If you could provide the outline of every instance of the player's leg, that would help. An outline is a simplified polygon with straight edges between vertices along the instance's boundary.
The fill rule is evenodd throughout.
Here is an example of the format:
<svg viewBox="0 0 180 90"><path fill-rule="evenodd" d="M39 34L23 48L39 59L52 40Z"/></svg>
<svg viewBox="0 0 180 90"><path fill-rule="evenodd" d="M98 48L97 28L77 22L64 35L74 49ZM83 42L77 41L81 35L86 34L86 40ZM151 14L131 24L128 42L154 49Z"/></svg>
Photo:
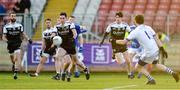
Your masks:
<svg viewBox="0 0 180 90"><path fill-rule="evenodd" d="M134 77L134 74L135 68L133 64L133 62L137 62L138 61L135 56L136 56L136 55L138 52L138 48L128 48L128 52L129 56L132 69L131 75L128 77Z"/></svg>
<svg viewBox="0 0 180 90"><path fill-rule="evenodd" d="M144 67L147 63L141 60L139 60L137 65L136 63L136 67L135 67L138 72L140 72L145 75L148 80L149 81L145 84L156 84L155 80L154 79L150 74Z"/></svg>
<svg viewBox="0 0 180 90"><path fill-rule="evenodd" d="M63 63L62 74L61 72L62 78L61 77L62 81L65 81L66 76L66 72L68 72L69 71L70 73L70 69L69 68L71 63L71 59L70 55L65 55L63 59L64 62Z"/></svg>
<svg viewBox="0 0 180 90"><path fill-rule="evenodd" d="M47 60L47 59L49 56L49 54L42 52L43 53L39 56L41 56L40 61L36 69L36 72L34 74L30 74L31 77L37 77L42 69L44 65Z"/></svg>
<svg viewBox="0 0 180 90"><path fill-rule="evenodd" d="M130 59L127 51L123 52L123 55L127 65L128 69L128 78L133 79L134 77L133 69L131 60Z"/></svg>
<svg viewBox="0 0 180 90"><path fill-rule="evenodd" d="M57 52L55 56L56 57L55 61L55 65L56 75L52 77L54 78L52 79L59 80L60 80L61 75L60 70L62 70L63 66L64 68L63 61L63 57L65 56L66 52L63 48L58 48Z"/></svg>
<svg viewBox="0 0 180 90"><path fill-rule="evenodd" d="M74 70L71 70L75 72L74 75L75 78L79 78L80 76L80 72L77 65L74 65Z"/></svg>
<svg viewBox="0 0 180 90"><path fill-rule="evenodd" d="M14 78L15 79L19 78L17 76L17 74L20 68L21 54L20 55L21 50L19 49L18 49L14 51L14 57L13 61L15 62L15 66L14 75L13 74Z"/></svg>
<svg viewBox="0 0 180 90"><path fill-rule="evenodd" d="M12 72L14 72L15 68L15 66L14 55L12 54L10 54L10 58L12 63Z"/></svg>
<svg viewBox="0 0 180 90"><path fill-rule="evenodd" d="M72 59L72 63L71 67L72 69L73 64L76 65L77 65L82 68L86 75L86 79L89 80L90 76L90 73L88 69L84 64L84 63L79 61L76 54L72 55L71 54Z"/></svg>
<svg viewBox="0 0 180 90"><path fill-rule="evenodd" d="M12 72L14 72L15 68L14 53L14 48L12 48L12 47L9 43L7 46L8 51L12 64Z"/></svg>
<svg viewBox="0 0 180 90"><path fill-rule="evenodd" d="M156 68L160 70L168 73L172 75L176 82L179 82L179 75L171 69L170 68L165 66L166 65L161 64L157 64L157 62L153 62L153 64Z"/></svg>
<svg viewBox="0 0 180 90"><path fill-rule="evenodd" d="M115 59L118 64L123 64L121 63L125 62L125 60L122 54L123 53L114 53L114 55Z"/></svg>

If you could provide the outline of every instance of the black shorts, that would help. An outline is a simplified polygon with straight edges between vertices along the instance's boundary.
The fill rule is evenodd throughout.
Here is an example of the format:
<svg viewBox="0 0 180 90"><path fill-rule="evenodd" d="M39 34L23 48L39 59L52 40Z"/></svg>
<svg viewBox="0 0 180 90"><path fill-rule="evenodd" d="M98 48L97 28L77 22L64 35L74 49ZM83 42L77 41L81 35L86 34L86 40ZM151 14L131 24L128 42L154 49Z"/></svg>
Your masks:
<svg viewBox="0 0 180 90"><path fill-rule="evenodd" d="M55 55L56 53L56 48L58 47L54 47L52 48L45 48L44 52L42 53L46 53L50 55L51 56Z"/></svg>
<svg viewBox="0 0 180 90"><path fill-rule="evenodd" d="M14 42L7 42L7 45L8 53L12 54L13 53L15 52L13 51L20 49L22 41L21 43L21 41L17 42L13 41Z"/></svg>
<svg viewBox="0 0 180 90"><path fill-rule="evenodd" d="M121 52L122 53L126 51L127 51L127 46L125 45L120 45L115 43L111 43L112 47L113 53L117 53Z"/></svg>
<svg viewBox="0 0 180 90"><path fill-rule="evenodd" d="M65 51L66 49L67 54L73 54L71 55L76 54L76 47L74 42L72 42L70 43L62 44L61 46Z"/></svg>
<svg viewBox="0 0 180 90"><path fill-rule="evenodd" d="M139 60L138 63L140 66L146 66L144 65L149 64L141 60ZM152 64L157 64L158 62L158 60L154 61L153 60Z"/></svg>

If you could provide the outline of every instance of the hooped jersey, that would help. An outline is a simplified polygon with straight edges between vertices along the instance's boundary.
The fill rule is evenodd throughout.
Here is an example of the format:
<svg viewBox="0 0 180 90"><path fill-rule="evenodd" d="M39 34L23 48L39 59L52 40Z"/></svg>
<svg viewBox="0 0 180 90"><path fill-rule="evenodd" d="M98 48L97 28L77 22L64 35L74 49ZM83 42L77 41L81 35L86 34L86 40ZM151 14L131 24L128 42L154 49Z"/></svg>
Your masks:
<svg viewBox="0 0 180 90"><path fill-rule="evenodd" d="M110 33L112 39L121 39L121 40L125 38L125 36L126 32L130 32L131 30L128 24L122 22L118 24L118 23L115 22L111 24L107 27L106 32L109 33Z"/></svg>
<svg viewBox="0 0 180 90"><path fill-rule="evenodd" d="M6 37L8 41L20 41L21 43L21 33L23 33L24 32L23 27L20 23L14 22L16 23L9 23L4 26L3 30L3 34L6 34L7 37Z"/></svg>
<svg viewBox="0 0 180 90"><path fill-rule="evenodd" d="M65 44L69 42L70 40L71 42L73 38L73 34L72 29L75 29L75 27L74 23L65 22L64 24L59 24L55 26L55 31L57 32L57 36L58 34L62 39L63 43L62 41L62 44Z"/></svg>
<svg viewBox="0 0 180 90"><path fill-rule="evenodd" d="M46 48L50 48L53 42L52 39L52 33L56 33L57 32L53 29L55 28L51 28L49 29L45 29L47 30L43 31L42 36L45 41L45 44Z"/></svg>

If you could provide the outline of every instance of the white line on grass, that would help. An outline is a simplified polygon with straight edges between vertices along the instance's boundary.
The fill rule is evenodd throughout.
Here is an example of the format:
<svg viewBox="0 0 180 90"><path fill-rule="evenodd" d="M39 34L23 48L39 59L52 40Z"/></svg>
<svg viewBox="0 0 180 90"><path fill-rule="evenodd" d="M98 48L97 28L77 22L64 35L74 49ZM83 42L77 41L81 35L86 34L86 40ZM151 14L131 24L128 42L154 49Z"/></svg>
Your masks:
<svg viewBox="0 0 180 90"><path fill-rule="evenodd" d="M109 88L103 89L105 90L109 90L120 89L125 88L134 87L138 85L124 85L126 86L121 86Z"/></svg>

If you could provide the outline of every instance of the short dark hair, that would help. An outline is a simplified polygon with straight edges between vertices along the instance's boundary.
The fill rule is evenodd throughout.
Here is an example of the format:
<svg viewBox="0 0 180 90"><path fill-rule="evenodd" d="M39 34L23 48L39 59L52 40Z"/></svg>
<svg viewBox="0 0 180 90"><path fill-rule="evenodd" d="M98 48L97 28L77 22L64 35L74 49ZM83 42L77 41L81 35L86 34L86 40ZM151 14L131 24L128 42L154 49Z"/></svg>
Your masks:
<svg viewBox="0 0 180 90"><path fill-rule="evenodd" d="M136 17L135 15L135 20L137 24L143 24L144 22L144 16L142 15L137 15Z"/></svg>
<svg viewBox="0 0 180 90"><path fill-rule="evenodd" d="M48 18L44 21L53 21L49 18Z"/></svg>
<svg viewBox="0 0 180 90"><path fill-rule="evenodd" d="M66 12L62 12L61 11L60 16L64 16L67 17L67 16Z"/></svg>
<svg viewBox="0 0 180 90"><path fill-rule="evenodd" d="M72 15L69 17L74 18L76 17Z"/></svg>
<svg viewBox="0 0 180 90"><path fill-rule="evenodd" d="M123 17L123 13L121 12L116 12L115 16Z"/></svg>
<svg viewBox="0 0 180 90"><path fill-rule="evenodd" d="M7 14L10 16L12 14L17 14L13 11L11 11Z"/></svg>

